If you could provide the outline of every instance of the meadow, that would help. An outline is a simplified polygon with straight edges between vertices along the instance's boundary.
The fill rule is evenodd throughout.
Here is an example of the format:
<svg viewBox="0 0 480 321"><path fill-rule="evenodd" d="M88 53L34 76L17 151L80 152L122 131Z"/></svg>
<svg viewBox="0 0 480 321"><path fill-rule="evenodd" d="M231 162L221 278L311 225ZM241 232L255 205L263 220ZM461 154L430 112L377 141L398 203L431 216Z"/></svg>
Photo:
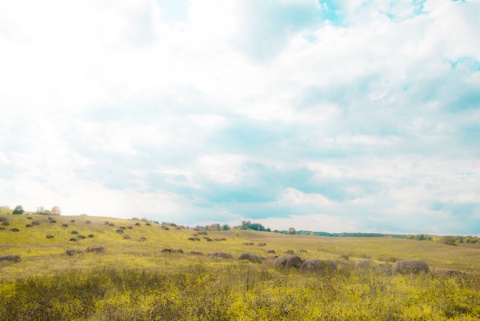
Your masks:
<svg viewBox="0 0 480 321"><path fill-rule="evenodd" d="M0 256L17 255L21 257L21 262L7 261L0 262L0 320L480 320L480 248L470 246L454 246L431 242L391 238L338 238L303 235L290 235L246 230L210 231L205 236L192 229L157 224L146 221L84 216L54 216L54 224L47 216L28 213L13 215L0 212L8 222L0 232ZM337 261L337 270L326 273L316 273L274 267L274 255L284 255L288 249L305 259L322 258ZM377 269L355 269L354 262L370 259L379 264L392 264L399 259L419 259L427 262L433 273L407 274L391 274ZM264 257L264 261L258 264L237 259L246 252ZM210 252L225 252L232 255L232 260L208 256ZM87 248L104 247L102 252L88 252ZM164 249L181 249L184 253L172 253ZM197 237L200 241L190 241L191 237ZM27 226L36 220L39 225ZM203 253L193 255L192 251ZM45 238L49 233L53 238Z"/></svg>

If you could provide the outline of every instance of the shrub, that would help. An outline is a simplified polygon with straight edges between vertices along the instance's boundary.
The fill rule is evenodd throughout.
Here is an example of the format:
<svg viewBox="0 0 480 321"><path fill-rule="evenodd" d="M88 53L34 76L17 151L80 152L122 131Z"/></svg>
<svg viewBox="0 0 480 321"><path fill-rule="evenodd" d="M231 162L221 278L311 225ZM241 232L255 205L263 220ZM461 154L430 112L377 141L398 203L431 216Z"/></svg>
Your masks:
<svg viewBox="0 0 480 321"><path fill-rule="evenodd" d="M231 259L234 257L230 254L225 252L212 252L207 254L209 255L207 256L212 257L226 259Z"/></svg>
<svg viewBox="0 0 480 321"><path fill-rule="evenodd" d="M18 205L18 207L17 205L12 213L14 215L20 215L24 213L23 207L20 205Z"/></svg>
<svg viewBox="0 0 480 321"><path fill-rule="evenodd" d="M90 247L86 249L86 252L89 253L93 252L96 253L100 253L105 251L105 248L101 246L99 247Z"/></svg>
<svg viewBox="0 0 480 321"><path fill-rule="evenodd" d="M274 267L279 268L294 268L299 269L301 268L303 264L303 260L298 256L281 256L276 259L274 263Z"/></svg>
<svg viewBox="0 0 480 321"><path fill-rule="evenodd" d="M237 259L242 260L247 260L254 263L262 263L262 261L266 260L263 257L248 253L244 253Z"/></svg>
<svg viewBox="0 0 480 321"><path fill-rule="evenodd" d="M335 271L337 269L337 265L332 260L326 259L309 259L304 261L301 267L302 271L305 271L319 273L327 273Z"/></svg>
<svg viewBox="0 0 480 321"><path fill-rule="evenodd" d="M411 274L411 273L415 274L423 272L427 273L431 272L430 271L428 264L424 261L418 260L401 260L394 263L393 268L393 273L407 274Z"/></svg>
<svg viewBox="0 0 480 321"><path fill-rule="evenodd" d="M0 262L12 262L16 263L21 262L21 257L17 255L7 255L5 256L1 256L0 258Z"/></svg>

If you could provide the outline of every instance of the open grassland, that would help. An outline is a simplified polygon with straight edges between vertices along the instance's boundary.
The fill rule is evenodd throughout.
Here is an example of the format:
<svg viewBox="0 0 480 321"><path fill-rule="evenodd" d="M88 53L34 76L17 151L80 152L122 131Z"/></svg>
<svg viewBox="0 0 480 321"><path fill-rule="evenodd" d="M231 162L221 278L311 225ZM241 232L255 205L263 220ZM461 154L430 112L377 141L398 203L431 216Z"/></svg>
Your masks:
<svg viewBox="0 0 480 321"><path fill-rule="evenodd" d="M30 214L14 215L0 213L8 222L0 232L0 256L17 255L21 257L21 262L0 262L0 320L480 320L480 249L476 247L458 247L423 241L387 238L334 238L249 231L230 231L208 232L208 238L222 240L207 242L204 235L197 235L200 241L187 240L199 232L188 229L171 227L167 230L160 225L144 221L82 216L54 216L55 223L51 223L47 216ZM393 262L400 259L422 259L434 270L456 269L462 273L449 274L424 274L390 275L374 269L356 270L353 262L369 258L378 263ZM273 254L268 254L267 250L275 250L276 255L283 255L289 249L304 259L321 258L336 260L339 268L331 273L312 273L274 268ZM236 260L243 253L251 253L267 258L262 264ZM213 258L206 255L210 252L228 252L234 259ZM87 248L100 247L106 249L102 253L86 252ZM162 249L182 249L184 253L163 253ZM66 250L84 251L70 256L66 254ZM191 255L190 251L200 251L204 255ZM339 259L339 255L347 255L349 260ZM40 225L27 226L36 220ZM84 235L86 239L78 239L78 235ZM55 237L47 240L48 233ZM74 236L78 241L70 241Z"/></svg>

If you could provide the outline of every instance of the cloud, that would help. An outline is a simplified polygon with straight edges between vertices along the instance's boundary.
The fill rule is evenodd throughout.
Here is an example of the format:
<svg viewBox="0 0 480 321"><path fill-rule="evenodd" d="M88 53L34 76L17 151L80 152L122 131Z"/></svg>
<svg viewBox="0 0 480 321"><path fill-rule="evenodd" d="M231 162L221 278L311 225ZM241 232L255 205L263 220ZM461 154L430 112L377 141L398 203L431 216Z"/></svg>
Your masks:
<svg viewBox="0 0 480 321"><path fill-rule="evenodd" d="M136 216L188 224L203 222L239 222L245 219L258 220L273 228L294 227L301 230L309 226L334 232L353 231L424 232L425 227L437 233L479 233L478 226L479 127L480 45L477 39L479 5L473 2L415 1L222 1L126 1L119 5L109 1L68 3L52 0L42 3L24 0L0 5L0 44L3 49L0 64L0 117L0 193L5 201L30 207L59 205L65 213L83 213L127 217Z"/></svg>
<svg viewBox="0 0 480 321"><path fill-rule="evenodd" d="M286 46L291 36L300 31L311 28L320 23L319 7L316 1L303 0L301 1L271 1L243 1L241 5L242 25L244 31L234 39L235 45L240 48L256 60L263 61L267 61L275 58L278 53Z"/></svg>

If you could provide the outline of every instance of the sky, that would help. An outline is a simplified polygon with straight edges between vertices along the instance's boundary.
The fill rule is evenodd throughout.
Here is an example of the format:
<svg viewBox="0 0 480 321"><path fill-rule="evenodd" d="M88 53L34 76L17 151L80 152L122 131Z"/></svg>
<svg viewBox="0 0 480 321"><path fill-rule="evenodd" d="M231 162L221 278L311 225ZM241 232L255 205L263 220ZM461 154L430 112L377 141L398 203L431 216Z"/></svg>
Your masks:
<svg viewBox="0 0 480 321"><path fill-rule="evenodd" d="M26 211L59 206L65 216L82 214L124 218L137 217L192 226L217 222L235 225L246 219L271 228L339 232L363 232L480 235L480 10L480 1L418 0L175 0L19 0L0 2L0 206L22 205Z"/></svg>

